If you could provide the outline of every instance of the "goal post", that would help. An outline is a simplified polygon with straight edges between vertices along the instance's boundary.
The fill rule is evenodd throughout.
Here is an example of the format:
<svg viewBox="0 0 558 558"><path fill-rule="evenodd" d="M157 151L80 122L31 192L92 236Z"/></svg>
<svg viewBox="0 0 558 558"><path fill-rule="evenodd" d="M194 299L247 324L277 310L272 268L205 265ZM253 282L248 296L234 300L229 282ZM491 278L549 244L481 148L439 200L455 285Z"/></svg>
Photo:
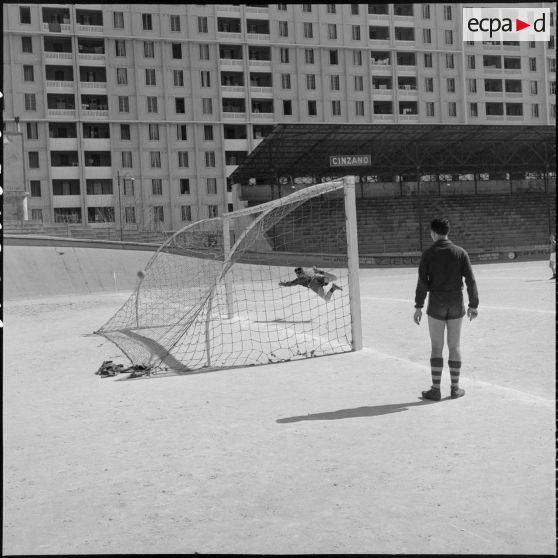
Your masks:
<svg viewBox="0 0 558 558"><path fill-rule="evenodd" d="M115 343L133 363L186 372L206 368L227 368L286 361L360 350L362 345L357 224L354 176L301 188L284 197L188 225L165 241L150 260L135 290L127 301L96 333ZM298 285L294 269L300 267L306 270L306 284ZM330 276L314 272L313 268L326 271Z"/></svg>

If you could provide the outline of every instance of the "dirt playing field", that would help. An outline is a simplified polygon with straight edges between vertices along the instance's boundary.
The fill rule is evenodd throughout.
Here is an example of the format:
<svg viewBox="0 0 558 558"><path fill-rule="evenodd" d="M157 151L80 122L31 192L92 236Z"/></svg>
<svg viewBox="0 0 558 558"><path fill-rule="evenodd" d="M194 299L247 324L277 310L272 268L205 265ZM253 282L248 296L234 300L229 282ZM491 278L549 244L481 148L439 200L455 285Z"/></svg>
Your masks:
<svg viewBox="0 0 558 558"><path fill-rule="evenodd" d="M3 453L3 554L212 553L354 553L555 554L555 284L544 261L475 265L481 303L478 320L463 325L462 399L449 400L449 372L444 368L441 403L422 402L417 396L430 385L428 324L417 326L412 322L416 269L362 269L360 275L365 349L358 352L289 363L171 377L122 381L93 374L104 360L127 363L116 347L92 333L112 315L131 293L135 273L152 254L127 254L128 277L107 263L107 279L65 295L46 289L50 277L44 268L33 295L26 286L9 285L10 299L4 301ZM91 250L87 259L109 262ZM69 257L52 253L47 259Z"/></svg>

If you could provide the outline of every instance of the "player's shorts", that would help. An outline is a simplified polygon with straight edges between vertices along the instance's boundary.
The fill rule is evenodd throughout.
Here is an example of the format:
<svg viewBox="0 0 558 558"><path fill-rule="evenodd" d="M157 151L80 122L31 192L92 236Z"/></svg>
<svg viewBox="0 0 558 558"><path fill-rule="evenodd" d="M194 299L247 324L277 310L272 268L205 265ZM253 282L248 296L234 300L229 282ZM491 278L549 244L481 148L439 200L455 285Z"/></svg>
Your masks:
<svg viewBox="0 0 558 558"><path fill-rule="evenodd" d="M463 291L457 292L429 292L427 311L426 310L427 315L433 318L444 321L452 319L458 319L463 317L466 313L463 296Z"/></svg>
<svg viewBox="0 0 558 558"><path fill-rule="evenodd" d="M556 261L556 252L552 252L550 255L550 262L554 263L555 265Z"/></svg>
<svg viewBox="0 0 558 558"><path fill-rule="evenodd" d="M313 277L308 285L308 289L309 288L315 292L318 293L323 290L323 287L328 284L323 277Z"/></svg>

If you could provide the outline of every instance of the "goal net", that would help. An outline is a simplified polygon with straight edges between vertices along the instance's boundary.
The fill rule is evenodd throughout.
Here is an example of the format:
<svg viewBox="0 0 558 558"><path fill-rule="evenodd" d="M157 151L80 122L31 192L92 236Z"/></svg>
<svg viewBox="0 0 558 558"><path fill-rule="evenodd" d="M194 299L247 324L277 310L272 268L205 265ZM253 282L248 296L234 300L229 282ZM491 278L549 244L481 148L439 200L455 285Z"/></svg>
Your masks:
<svg viewBox="0 0 558 558"><path fill-rule="evenodd" d="M358 282L358 254L356 250L356 218L354 208L354 178L344 179L307 187L279 199L214 218L198 221L178 231L161 246L149 261L133 293L120 309L96 332L117 345L133 364L142 364L158 370L169 369L178 372L265 364L346 352L360 348L360 326ZM301 266L312 276L314 266L336 276L318 292L300 285L280 286L279 282L289 282L296 278L294 269ZM340 287L329 295L333 283Z"/></svg>

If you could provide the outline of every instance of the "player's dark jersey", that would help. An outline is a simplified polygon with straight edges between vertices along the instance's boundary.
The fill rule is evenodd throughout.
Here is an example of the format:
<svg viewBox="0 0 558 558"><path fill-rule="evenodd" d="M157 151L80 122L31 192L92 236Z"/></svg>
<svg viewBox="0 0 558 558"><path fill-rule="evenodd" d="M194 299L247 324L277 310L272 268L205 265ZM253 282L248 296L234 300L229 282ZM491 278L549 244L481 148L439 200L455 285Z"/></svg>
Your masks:
<svg viewBox="0 0 558 558"><path fill-rule="evenodd" d="M454 244L448 240L442 239L437 241L430 247L423 252L419 266L419 276L416 289L415 302L415 308L422 308L428 291L444 293L460 293L463 288L463 277L465 281L469 300L469 307L476 309L479 304L478 292L476 282L468 254L464 249Z"/></svg>
<svg viewBox="0 0 558 558"><path fill-rule="evenodd" d="M297 278L291 281L285 282L282 286L293 286L298 285L303 286L309 288L312 281L314 284L323 285L327 284L324 277L321 275L311 275L305 274L303 275L297 276Z"/></svg>

